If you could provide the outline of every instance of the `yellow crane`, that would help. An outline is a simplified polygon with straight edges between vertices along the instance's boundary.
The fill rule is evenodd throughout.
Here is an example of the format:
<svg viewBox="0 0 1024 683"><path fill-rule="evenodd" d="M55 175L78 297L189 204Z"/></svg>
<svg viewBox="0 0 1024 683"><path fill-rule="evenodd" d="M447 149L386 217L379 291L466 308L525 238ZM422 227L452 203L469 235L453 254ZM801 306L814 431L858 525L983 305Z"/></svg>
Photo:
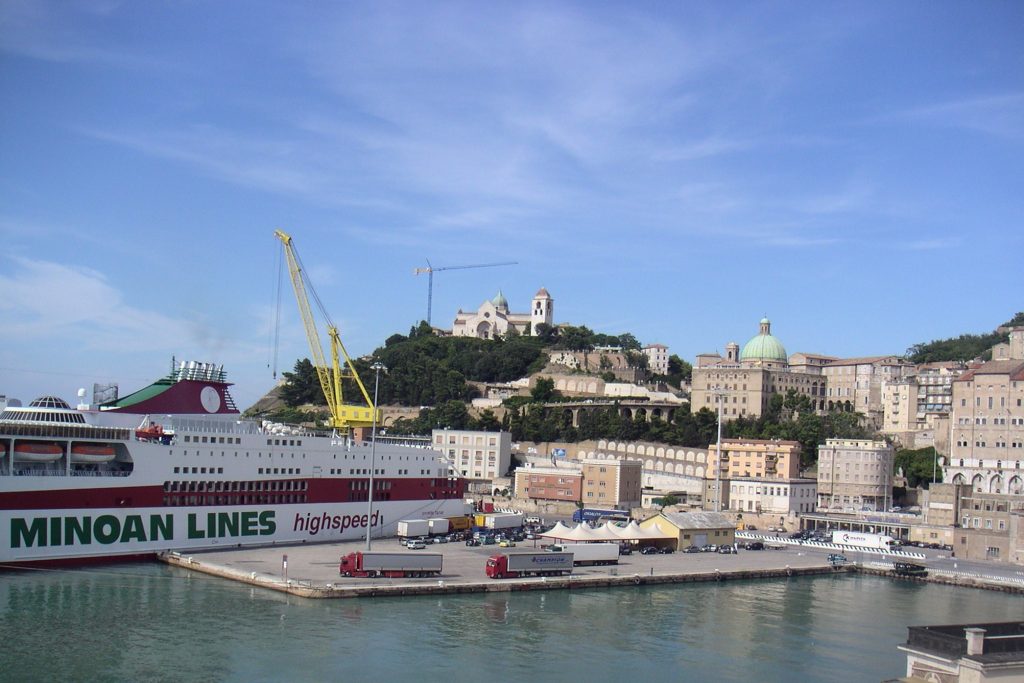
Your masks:
<svg viewBox="0 0 1024 683"><path fill-rule="evenodd" d="M289 272L303 322L317 375L331 415L331 427L347 431L353 427L368 427L374 423L374 411L377 410L377 422L380 423L380 412L373 404L342 342L337 328L331 321L307 276L293 245L291 236L280 230L275 230L275 237L280 240L287 260ZM307 295L307 288L311 293L327 325L327 333L330 340L331 366L327 365L320 337ZM362 394L364 403L357 405L343 403L342 379L353 379ZM344 356L346 371L340 362Z"/></svg>

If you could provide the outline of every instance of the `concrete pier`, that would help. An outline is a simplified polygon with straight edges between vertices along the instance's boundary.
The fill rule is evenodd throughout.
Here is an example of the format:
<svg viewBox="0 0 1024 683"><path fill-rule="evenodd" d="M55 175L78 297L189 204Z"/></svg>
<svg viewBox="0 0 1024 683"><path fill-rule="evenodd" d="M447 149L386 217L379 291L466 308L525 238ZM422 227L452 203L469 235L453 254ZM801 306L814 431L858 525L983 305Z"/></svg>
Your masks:
<svg viewBox="0 0 1024 683"><path fill-rule="evenodd" d="M622 556L618 565L576 567L572 575L561 577L535 577L499 580L487 578L484 569L487 558L496 553L535 549L531 543L507 549L494 546L468 547L461 543L430 545L426 552L440 552L444 557L444 569L441 575L429 578L347 578L340 576L338 568L340 556L365 549L363 543L349 542L181 553L169 552L161 554L160 559L168 564L261 587L310 598L339 598L539 590L551 590L777 578L844 571L830 566L824 557L790 550L742 551L735 555L710 553ZM404 550L393 538L374 542L374 550L415 553L424 551Z"/></svg>

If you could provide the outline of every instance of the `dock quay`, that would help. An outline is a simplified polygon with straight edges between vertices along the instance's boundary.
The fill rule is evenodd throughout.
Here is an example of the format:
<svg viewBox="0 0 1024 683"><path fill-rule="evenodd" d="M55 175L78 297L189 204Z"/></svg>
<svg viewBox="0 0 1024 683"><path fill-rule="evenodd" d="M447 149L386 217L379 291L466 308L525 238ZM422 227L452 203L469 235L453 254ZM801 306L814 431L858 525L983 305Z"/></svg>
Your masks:
<svg viewBox="0 0 1024 683"><path fill-rule="evenodd" d="M426 552L442 553L444 568L441 574L430 578L347 578L339 575L340 556L365 549L364 542L338 542L160 553L159 559L170 565L271 590L314 599L367 598L425 595L628 587L720 581L771 579L850 572L891 575L883 562L871 562L833 567L821 550L789 546L763 551L741 551L733 556L708 553L622 556L616 565L578 566L570 576L490 579L483 573L487 558L496 553L535 549L532 544L521 544L519 548L467 547L460 543L430 545ZM1024 586L990 581L982 577L952 576L934 571L926 577L911 580L1024 593ZM373 542L373 551L423 553L402 548L393 538Z"/></svg>
<svg viewBox="0 0 1024 683"><path fill-rule="evenodd" d="M490 579L485 576L484 569L487 558L494 553L533 549L532 544L506 550L495 546L467 547L460 543L430 545L428 551L443 554L444 569L441 575L428 578L345 578L338 573L340 556L366 548L360 541L249 548L239 548L185 553L165 552L158 557L167 564L260 587L309 598L347 598L570 589L777 578L816 574L829 574L845 569L831 567L824 555L804 553L789 548L727 555L709 553L623 556L617 565L579 566L570 576ZM413 553L424 551L405 550L392 538L373 543L373 549Z"/></svg>

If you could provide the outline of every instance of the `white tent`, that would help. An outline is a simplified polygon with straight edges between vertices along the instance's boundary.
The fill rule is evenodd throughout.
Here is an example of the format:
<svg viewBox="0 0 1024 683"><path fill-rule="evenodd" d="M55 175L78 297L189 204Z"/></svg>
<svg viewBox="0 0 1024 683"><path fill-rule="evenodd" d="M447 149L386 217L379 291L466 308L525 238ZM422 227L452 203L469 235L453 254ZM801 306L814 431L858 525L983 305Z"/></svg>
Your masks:
<svg viewBox="0 0 1024 683"><path fill-rule="evenodd" d="M560 521L555 524L553 528L540 534L541 537L549 538L559 540L570 538L569 534L573 531Z"/></svg>
<svg viewBox="0 0 1024 683"><path fill-rule="evenodd" d="M559 522L550 530L541 534L542 537L565 541L583 542L615 541L620 540L618 536L612 535L603 529L593 529L586 524L579 524L575 528L570 529Z"/></svg>

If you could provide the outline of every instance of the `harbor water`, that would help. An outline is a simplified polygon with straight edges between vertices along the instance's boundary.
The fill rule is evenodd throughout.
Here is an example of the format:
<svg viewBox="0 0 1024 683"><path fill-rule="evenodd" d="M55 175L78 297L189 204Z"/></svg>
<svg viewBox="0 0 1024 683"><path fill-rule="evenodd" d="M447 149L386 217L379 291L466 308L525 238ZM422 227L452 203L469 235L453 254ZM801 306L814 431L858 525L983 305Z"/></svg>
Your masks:
<svg viewBox="0 0 1024 683"><path fill-rule="evenodd" d="M850 575L594 590L480 594L380 599L306 600L157 564L142 563L92 569L0 572L0 679L6 681L475 681L640 681L647 680L876 682L904 674L905 656L896 647L905 640L908 625L1024 619L1024 597L991 591L896 581L881 577Z"/></svg>

